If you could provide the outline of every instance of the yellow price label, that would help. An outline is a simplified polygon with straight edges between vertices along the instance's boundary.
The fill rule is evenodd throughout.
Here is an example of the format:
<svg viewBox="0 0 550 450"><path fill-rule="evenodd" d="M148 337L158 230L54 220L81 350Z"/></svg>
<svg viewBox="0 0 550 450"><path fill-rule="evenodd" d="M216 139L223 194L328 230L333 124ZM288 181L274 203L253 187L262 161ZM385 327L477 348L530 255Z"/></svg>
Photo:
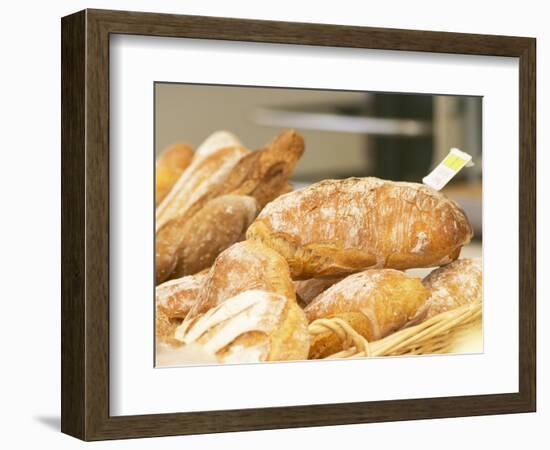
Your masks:
<svg viewBox="0 0 550 450"><path fill-rule="evenodd" d="M443 162L443 166L444 165L455 171L459 170L465 165L467 161L454 154L451 154L447 156Z"/></svg>

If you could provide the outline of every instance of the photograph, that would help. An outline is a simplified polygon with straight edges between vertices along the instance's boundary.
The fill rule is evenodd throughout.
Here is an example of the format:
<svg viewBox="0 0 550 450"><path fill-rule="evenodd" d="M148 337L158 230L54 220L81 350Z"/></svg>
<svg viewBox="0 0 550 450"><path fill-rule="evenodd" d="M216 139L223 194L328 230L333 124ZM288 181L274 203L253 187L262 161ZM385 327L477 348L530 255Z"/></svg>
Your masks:
<svg viewBox="0 0 550 450"><path fill-rule="evenodd" d="M388 7L388 20L363 21L350 11L348 23L332 15L317 23L307 7L302 18L238 12L231 3L231 17L217 10L204 15L89 8L63 15L60 25L61 168L39 168L60 178L61 303L60 318L37 315L42 323L60 323L61 356L34 351L45 360L60 362L61 432L85 441L162 437L179 446L179 436L224 433L251 436L254 431L309 428L310 437L332 426L370 424L369 432L407 424L400 446L425 441L426 430L410 436L430 418L461 424L494 414L493 432L506 420L537 411L537 233L536 194L537 38L515 19L511 28L500 29L490 15L464 13L462 25L445 27L424 11L407 11L408 21L394 19L401 10ZM16 226L36 228L36 220L25 220ZM465 433L442 430L443 439ZM12 239L22 262L21 240ZM20 137L30 133L27 120ZM42 190L28 188L34 199Z"/></svg>
<svg viewBox="0 0 550 450"><path fill-rule="evenodd" d="M155 367L342 359L483 353L482 296L482 191L482 96L470 96L178 83L158 81L154 83L154 141L155 255L154 333L144 328L155 342Z"/></svg>

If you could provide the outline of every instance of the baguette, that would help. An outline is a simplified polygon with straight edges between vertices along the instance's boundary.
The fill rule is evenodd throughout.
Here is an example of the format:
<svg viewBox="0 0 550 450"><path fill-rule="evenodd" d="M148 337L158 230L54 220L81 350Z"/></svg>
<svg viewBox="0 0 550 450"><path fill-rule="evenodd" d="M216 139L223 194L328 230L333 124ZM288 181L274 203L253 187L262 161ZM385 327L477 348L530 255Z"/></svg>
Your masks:
<svg viewBox="0 0 550 450"><path fill-rule="evenodd" d="M295 301L295 292L286 261L276 252L260 243L244 241L233 245L220 254L216 259L210 270L206 281L199 294L197 301L188 314L185 321L193 320L197 316L222 303L229 298L247 290L257 289L280 294Z"/></svg>
<svg viewBox="0 0 550 450"><path fill-rule="evenodd" d="M184 215L193 204L203 197L208 196L210 192L223 182L239 159L250 151L243 147L226 147L217 150L202 158L198 158L192 162L182 174L169 193L160 204L156 211L156 228L157 232L171 220Z"/></svg>
<svg viewBox="0 0 550 450"><path fill-rule="evenodd" d="M281 194L289 191L288 179L304 150L304 141L301 135L293 130L289 130L282 133L264 148L250 153L242 157L233 168L224 183L220 185L217 195L224 194L247 195L254 197L261 208Z"/></svg>
<svg viewBox="0 0 550 450"><path fill-rule="evenodd" d="M175 339L187 346L197 345L216 358L219 363L242 363L307 359L309 347L309 335L307 329L307 322L304 313L294 301L280 294L258 290L248 290L237 295L209 310L192 323L184 322L175 332Z"/></svg>
<svg viewBox="0 0 550 450"><path fill-rule="evenodd" d="M348 276L328 289L313 300L304 310L306 316L310 322L320 319L337 317L343 320L369 341L378 340L397 330L402 327L415 316L428 297L429 291L422 284L420 279L409 276L400 271L389 269L376 269L362 272ZM342 342L339 336L331 331L315 335L311 343L310 354L311 359L323 358L342 350Z"/></svg>
<svg viewBox="0 0 550 450"><path fill-rule="evenodd" d="M200 211L208 201L223 195L246 195L255 198L261 210L268 202L293 189L287 180L304 150L304 140L296 131L291 130L282 133L264 148L243 155L238 162L234 164L228 172L223 182L218 183L186 209L186 214L188 218Z"/></svg>
<svg viewBox="0 0 550 450"><path fill-rule="evenodd" d="M189 146L181 143L172 145L163 151L157 160L156 164L155 187L155 203L157 207L163 199L164 199L182 173L189 165L193 157L193 149Z"/></svg>
<svg viewBox="0 0 550 450"><path fill-rule="evenodd" d="M325 180L298 191L285 194L268 204L247 231L247 238L262 242L283 255L288 262L294 279L303 279L343 275L371 268L389 268L402 269L437 266L448 263L458 258L462 246L470 242L473 232L465 214L458 205L440 193L426 186L412 183L386 181L375 178L350 178L343 180Z"/></svg>
<svg viewBox="0 0 550 450"><path fill-rule="evenodd" d="M195 154L197 161L207 157L221 148L234 147L243 147L243 145L237 136L227 131L221 130L213 133L205 139L197 149Z"/></svg>

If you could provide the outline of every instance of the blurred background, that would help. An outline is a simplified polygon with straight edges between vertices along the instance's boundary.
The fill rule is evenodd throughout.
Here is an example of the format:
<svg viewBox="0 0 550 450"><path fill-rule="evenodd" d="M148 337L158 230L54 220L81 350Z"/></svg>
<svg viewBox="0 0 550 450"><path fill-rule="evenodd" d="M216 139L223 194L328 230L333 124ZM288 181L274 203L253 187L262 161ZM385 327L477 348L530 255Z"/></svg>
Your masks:
<svg viewBox="0 0 550 450"><path fill-rule="evenodd" d="M352 176L374 176L390 180L420 182L446 156L451 147L457 147L473 156L475 166L464 169L443 189L444 193L459 203L465 210L475 230L476 241L463 250L463 256L481 256L482 166L482 97L365 92L331 91L299 89L219 86L171 83L155 83L155 150L157 155L166 147L177 142L187 143L195 148L214 131L227 130L237 135L247 148L259 149L274 138L282 129L294 128L302 134L305 140L305 151L291 180L296 189L326 178L344 178Z"/></svg>

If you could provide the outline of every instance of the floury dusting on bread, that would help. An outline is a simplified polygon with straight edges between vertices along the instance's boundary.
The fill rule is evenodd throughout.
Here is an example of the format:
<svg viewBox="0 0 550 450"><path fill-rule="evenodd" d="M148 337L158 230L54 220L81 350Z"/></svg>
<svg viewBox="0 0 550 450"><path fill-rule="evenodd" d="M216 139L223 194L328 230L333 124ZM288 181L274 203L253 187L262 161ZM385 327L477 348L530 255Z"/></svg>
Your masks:
<svg viewBox="0 0 550 450"><path fill-rule="evenodd" d="M167 152L157 166L166 173L158 180L156 205L156 331L157 364L168 366L199 363L248 363L346 357L372 344L373 348L400 333L482 302L482 276L480 260L458 259L463 247L469 244L474 232L461 206L443 194L419 183L389 181L371 177L322 180L295 191L289 181L306 148L304 138L294 130L284 131L258 150L250 151L239 137L225 131L214 132L193 153L191 147L174 147L172 158ZM427 353L437 353L446 337L434 330L434 343ZM408 269L437 268L424 278L408 273ZM415 340L407 336L411 354L418 354Z"/></svg>
<svg viewBox="0 0 550 450"><path fill-rule="evenodd" d="M371 177L340 180L325 180L300 190L283 195L266 206L248 230L247 238L261 241L284 255L289 262L293 278L300 279L348 274L369 268L392 268L404 270L409 268L438 266L458 258L462 246L468 244L473 234L472 229L463 210L454 202L435 190L419 184L387 181Z"/></svg>

